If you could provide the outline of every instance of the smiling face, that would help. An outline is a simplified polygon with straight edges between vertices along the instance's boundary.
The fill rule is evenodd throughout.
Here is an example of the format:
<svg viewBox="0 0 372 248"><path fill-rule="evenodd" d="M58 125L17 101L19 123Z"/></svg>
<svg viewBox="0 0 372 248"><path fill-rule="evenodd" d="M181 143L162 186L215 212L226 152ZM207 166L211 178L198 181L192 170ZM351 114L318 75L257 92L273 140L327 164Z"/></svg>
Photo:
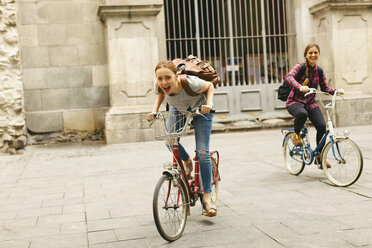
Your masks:
<svg viewBox="0 0 372 248"><path fill-rule="evenodd" d="M305 59L306 57L308 61L310 66L314 67L315 66L320 54L320 52L318 46L314 45L315 46L307 47L305 54Z"/></svg>
<svg viewBox="0 0 372 248"><path fill-rule="evenodd" d="M162 67L158 69L157 69L155 73L156 73L157 82L158 86L162 89L164 93L169 95L173 95L178 93L178 84L177 82L178 78L174 72L168 68L166 67Z"/></svg>

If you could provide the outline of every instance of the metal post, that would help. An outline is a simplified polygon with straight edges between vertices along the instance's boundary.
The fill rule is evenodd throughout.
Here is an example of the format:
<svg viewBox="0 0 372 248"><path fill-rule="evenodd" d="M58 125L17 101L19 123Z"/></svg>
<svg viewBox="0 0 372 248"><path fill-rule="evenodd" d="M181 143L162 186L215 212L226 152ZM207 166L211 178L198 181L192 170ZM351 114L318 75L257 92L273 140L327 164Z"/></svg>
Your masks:
<svg viewBox="0 0 372 248"><path fill-rule="evenodd" d="M228 6L228 19L229 33L230 45L229 49L230 51L231 69L232 85L235 85L235 66L234 62L235 62L233 39L233 32L232 17L231 0L228 0L227 4Z"/></svg>
<svg viewBox="0 0 372 248"><path fill-rule="evenodd" d="M263 51L264 63L264 67L265 83L268 83L268 79L267 64L267 57L266 42L266 38L265 21L264 3L264 0L261 0L261 12L262 30L261 34L262 32L263 44Z"/></svg>
<svg viewBox="0 0 372 248"><path fill-rule="evenodd" d="M200 59L201 56L200 41L199 21L198 8L198 0L194 0L195 8L195 18L196 30L195 37L196 35L197 51L197 55Z"/></svg>

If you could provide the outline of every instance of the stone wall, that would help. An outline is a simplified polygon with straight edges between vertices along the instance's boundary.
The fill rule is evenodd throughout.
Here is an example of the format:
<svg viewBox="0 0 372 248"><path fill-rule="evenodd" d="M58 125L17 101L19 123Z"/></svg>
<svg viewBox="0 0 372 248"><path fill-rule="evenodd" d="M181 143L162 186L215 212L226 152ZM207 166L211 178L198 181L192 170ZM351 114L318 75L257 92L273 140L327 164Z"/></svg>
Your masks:
<svg viewBox="0 0 372 248"><path fill-rule="evenodd" d="M97 13L100 0L45 0L41 1L17 0L17 11L19 22L21 53L21 60L23 71L23 80L25 96L25 112L27 129L31 133L63 133L85 131L94 132L104 127L104 115L110 105L108 82L107 57L104 30L104 25L100 20Z"/></svg>
<svg viewBox="0 0 372 248"><path fill-rule="evenodd" d="M23 88L21 79L20 56L18 38L16 11L16 5L14 0L0 0L0 151L8 151L15 154L15 150L23 149L26 141L25 130L25 119L23 109Z"/></svg>
<svg viewBox="0 0 372 248"><path fill-rule="evenodd" d="M334 113L334 118L336 126L365 125L372 124L372 112L371 108L372 98L372 45L372 14L371 10L372 4L372 0L312 0L308 1L295 1L297 52L299 61L303 61L303 51L306 45L310 43L315 43L319 45L321 50L318 64L323 68L329 85L334 88L341 88L345 90L344 100L338 101Z"/></svg>

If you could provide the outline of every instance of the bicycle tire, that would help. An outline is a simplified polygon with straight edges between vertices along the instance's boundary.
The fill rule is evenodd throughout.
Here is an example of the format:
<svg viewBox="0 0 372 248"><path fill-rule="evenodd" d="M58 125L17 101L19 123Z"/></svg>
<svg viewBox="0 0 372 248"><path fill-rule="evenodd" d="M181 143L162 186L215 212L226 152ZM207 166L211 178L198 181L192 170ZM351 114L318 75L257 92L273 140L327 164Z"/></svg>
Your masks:
<svg viewBox="0 0 372 248"><path fill-rule="evenodd" d="M211 156L212 172L212 190L211 194L213 203L216 205L217 205L218 190L218 186L219 184L220 178L218 167L216 162L214 158L212 157ZM215 172L217 172L218 170L218 173Z"/></svg>
<svg viewBox="0 0 372 248"><path fill-rule="evenodd" d="M211 194L212 202L216 205L217 205L218 191L218 187L220 179L220 175L217 164L214 158L212 157L211 156L212 172L212 190ZM204 209L203 199L203 195L201 193L200 197L200 201L203 208ZM217 170L219 172L216 174Z"/></svg>
<svg viewBox="0 0 372 248"><path fill-rule="evenodd" d="M330 142L327 143L322 152L322 165L324 173L330 182L337 186L346 187L351 185L355 183L359 178L362 172L363 166L363 157L361 152L359 148L356 143L348 138L336 138L334 144L334 149L332 148L332 143ZM340 158L340 154L343 159L336 159L333 153L333 150L335 153L337 158ZM331 166L332 167L327 167L327 161Z"/></svg>
<svg viewBox="0 0 372 248"><path fill-rule="evenodd" d="M153 199L153 215L156 226L158 231L162 238L166 240L171 242L179 239L182 235L186 225L187 217L187 213L189 213L188 192L185 185L182 180L180 185L175 187L172 181L172 177L169 175L163 175L159 180L155 188ZM165 205L166 199L168 195L168 200L167 205ZM177 205L177 197L179 201ZM182 211L178 211L179 208ZM169 199L171 202L170 204Z"/></svg>
<svg viewBox="0 0 372 248"><path fill-rule="evenodd" d="M303 170L304 170L305 164L302 158L302 147L298 146L294 146L293 141L294 132L290 132L285 135L283 142L283 157L285 165L289 173L293 175L297 175L301 174Z"/></svg>

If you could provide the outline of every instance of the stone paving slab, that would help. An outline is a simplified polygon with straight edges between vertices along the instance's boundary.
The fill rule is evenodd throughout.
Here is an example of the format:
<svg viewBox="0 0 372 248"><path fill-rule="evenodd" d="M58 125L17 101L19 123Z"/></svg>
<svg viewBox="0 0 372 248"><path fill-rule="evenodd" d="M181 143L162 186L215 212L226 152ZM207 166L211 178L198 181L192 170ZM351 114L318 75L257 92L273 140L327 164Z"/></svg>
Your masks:
<svg viewBox="0 0 372 248"><path fill-rule="evenodd" d="M361 148L364 158L364 171L357 183L347 188L341 188L330 185L323 173L313 165L307 166L300 176L292 176L285 170L282 159L282 137L279 129L253 130L246 132L218 133L212 135L211 148L217 148L221 156L220 172L222 179L219 185L218 215L215 219L202 216L200 203L192 208L183 236L178 241L171 243L164 241L157 232L152 215L152 198L155 185L162 173L162 165L168 163L171 155L161 141L107 145L100 143L29 146L23 155L0 155L0 248L88 247L98 248L123 247L289 247L372 247L372 171L371 167L372 153L372 126L349 127L353 139ZM191 135L182 138L182 142L189 151L193 151L194 139ZM315 141L315 131L311 127L310 138Z"/></svg>

